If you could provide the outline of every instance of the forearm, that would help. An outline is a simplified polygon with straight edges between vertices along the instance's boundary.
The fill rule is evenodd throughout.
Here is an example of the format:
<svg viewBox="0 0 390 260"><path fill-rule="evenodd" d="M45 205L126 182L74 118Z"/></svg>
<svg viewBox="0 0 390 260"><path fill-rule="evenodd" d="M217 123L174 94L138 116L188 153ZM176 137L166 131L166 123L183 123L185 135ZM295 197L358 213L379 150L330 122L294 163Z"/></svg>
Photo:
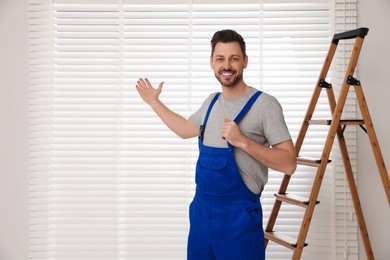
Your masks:
<svg viewBox="0 0 390 260"><path fill-rule="evenodd" d="M149 105L160 118L167 126L171 130L180 137L185 139L197 136L199 132L192 120L187 119L171 110L166 106L158 99L157 99L150 102Z"/></svg>
<svg viewBox="0 0 390 260"><path fill-rule="evenodd" d="M276 145L270 148L258 143L251 139L244 136L242 140L237 147L241 149L263 164L270 168L284 173L288 175L293 174L296 168L296 156L294 147L292 141L286 141Z"/></svg>
<svg viewBox="0 0 390 260"><path fill-rule="evenodd" d="M156 90L147 78L143 79L141 78L137 81L136 88L142 99L147 103L170 129L181 138L187 138L194 137L198 135L198 130L195 125L192 121L185 118L174 112L167 107L159 100L159 96L162 91L163 86L163 82L160 83L158 88Z"/></svg>

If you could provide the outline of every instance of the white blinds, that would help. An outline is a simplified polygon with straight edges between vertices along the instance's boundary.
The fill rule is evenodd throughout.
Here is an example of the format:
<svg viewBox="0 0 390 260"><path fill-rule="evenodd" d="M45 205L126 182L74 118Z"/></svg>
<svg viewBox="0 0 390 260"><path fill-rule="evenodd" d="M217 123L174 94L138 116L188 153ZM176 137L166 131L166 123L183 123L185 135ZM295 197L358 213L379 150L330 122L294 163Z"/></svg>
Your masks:
<svg viewBox="0 0 390 260"><path fill-rule="evenodd" d="M335 225L338 227L334 235L335 250L334 254L336 259L358 259L359 254L358 241L359 234L355 211L353 205L344 171L343 165L337 143L334 150L334 182L335 205L334 210ZM357 28L357 0L339 0L335 1L334 16L334 21L335 33L339 33ZM354 44L354 40L339 41L338 51L335 56L331 77L336 91L339 91L344 79L345 73ZM346 142L348 145L348 151L354 173L356 173L357 159L357 133L358 129L355 127L347 127L345 133ZM355 92L352 88L347 98L346 104L343 113L343 118L358 118L356 109L357 105ZM358 78L357 72L353 75Z"/></svg>
<svg viewBox="0 0 390 260"><path fill-rule="evenodd" d="M323 0L301 1L244 1L239 4L216 1L168 1L161 4L157 1L119 1L99 0L67 1L29 0L30 78L30 259L106 259L185 259L188 224L187 209L193 195L194 169L197 152L196 140L182 140L173 135L140 99L134 88L136 80L140 77L148 77L156 85L161 81L166 82L161 99L172 109L186 117L194 112L209 93L220 90L209 66L210 40L216 30L231 28L241 33L247 42L249 65L244 75L247 83L276 96L282 104L291 133L295 139L328 47L332 33L330 1ZM330 179L325 181L321 194L321 205L317 208L309 236L309 247L304 250L304 259L328 259L336 250L332 235L337 230L332 213L333 186ZM293 235L298 231L303 211L292 206L282 214L276 228ZM263 194L264 224L273 205L273 195L280 182L281 173L271 172L269 182ZM308 194L312 179L308 169L299 168L291 185L292 190L303 195ZM325 129L318 128L308 139L306 155L319 156ZM291 259L291 252L270 243L267 254L269 259ZM323 105L322 117L327 115L328 107Z"/></svg>

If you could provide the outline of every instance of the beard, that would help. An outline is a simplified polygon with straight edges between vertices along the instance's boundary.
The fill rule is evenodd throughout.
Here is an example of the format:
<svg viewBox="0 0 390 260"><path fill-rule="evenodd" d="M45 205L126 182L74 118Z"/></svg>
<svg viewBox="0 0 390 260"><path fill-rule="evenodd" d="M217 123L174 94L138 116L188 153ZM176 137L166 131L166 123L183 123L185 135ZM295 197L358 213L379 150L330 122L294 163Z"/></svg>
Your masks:
<svg viewBox="0 0 390 260"><path fill-rule="evenodd" d="M239 82L242 80L242 73L238 74L235 74L236 72L237 71L225 70L222 72L229 72L236 76L230 79L225 79L221 76L220 75L220 70L217 74L216 72L215 75L216 78L220 83L223 87L233 87Z"/></svg>

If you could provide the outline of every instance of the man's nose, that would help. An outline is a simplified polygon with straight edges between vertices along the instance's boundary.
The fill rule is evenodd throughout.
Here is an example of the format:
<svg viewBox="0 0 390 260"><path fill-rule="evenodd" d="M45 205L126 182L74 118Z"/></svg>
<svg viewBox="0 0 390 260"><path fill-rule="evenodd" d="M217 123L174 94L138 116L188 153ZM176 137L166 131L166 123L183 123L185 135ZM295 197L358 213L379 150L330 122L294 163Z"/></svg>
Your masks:
<svg viewBox="0 0 390 260"><path fill-rule="evenodd" d="M223 67L225 70L230 70L231 68L231 64L230 60L229 61L228 59L224 62Z"/></svg>

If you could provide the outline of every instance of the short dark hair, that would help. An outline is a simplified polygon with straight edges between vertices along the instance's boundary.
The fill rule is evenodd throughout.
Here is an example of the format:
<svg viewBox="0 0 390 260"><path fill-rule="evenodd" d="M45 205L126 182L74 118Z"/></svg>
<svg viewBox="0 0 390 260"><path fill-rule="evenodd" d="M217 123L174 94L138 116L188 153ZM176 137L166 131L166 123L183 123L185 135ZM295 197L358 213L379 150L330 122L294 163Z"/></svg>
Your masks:
<svg viewBox="0 0 390 260"><path fill-rule="evenodd" d="M234 30L226 29L227 30L216 31L211 40L211 56L213 55L215 48L215 47L218 42L227 43L234 42L238 42L239 44L244 57L246 56L246 45L244 40L242 36Z"/></svg>

